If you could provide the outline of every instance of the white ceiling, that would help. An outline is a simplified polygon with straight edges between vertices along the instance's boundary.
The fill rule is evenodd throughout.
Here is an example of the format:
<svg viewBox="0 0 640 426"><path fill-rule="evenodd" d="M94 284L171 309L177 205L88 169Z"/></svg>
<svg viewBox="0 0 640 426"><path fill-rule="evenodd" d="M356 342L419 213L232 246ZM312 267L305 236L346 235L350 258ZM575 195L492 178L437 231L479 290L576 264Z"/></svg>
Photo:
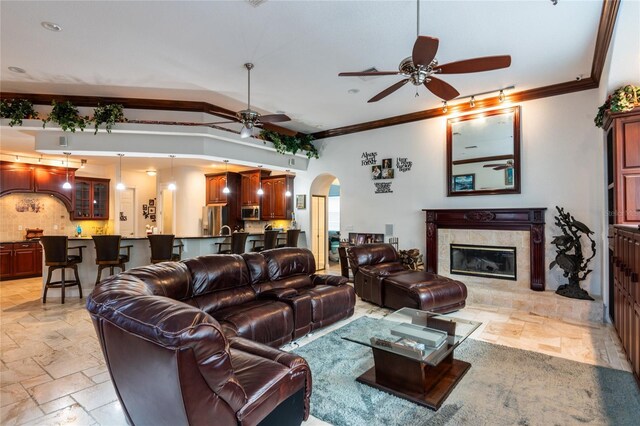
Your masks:
<svg viewBox="0 0 640 426"><path fill-rule="evenodd" d="M0 78L3 91L134 97L207 101L236 111L246 106L246 73L242 64L249 61L256 65L252 75L252 104L264 113L286 112L294 121L285 125L300 131L322 130L432 108L440 105L440 100L421 87L416 99L414 87L409 85L376 104L365 103L370 97L399 80L397 76L381 77L366 81L336 76L341 71L359 71L374 66L381 70L395 70L402 59L409 55L416 37L416 1L268 1L255 8L246 1L170 2L58 1L5 1L0 2ZM442 63L479 56L511 54L511 68L484 73L442 76L465 96L515 84L517 91L576 79L577 75L589 76L602 1L559 1L555 7L550 0L528 1L422 1L420 33L441 39L437 59ZM42 20L62 25L63 31L56 33L41 28ZM8 66L24 67L26 74L10 73ZM359 89L359 94L348 94L349 89Z"/></svg>

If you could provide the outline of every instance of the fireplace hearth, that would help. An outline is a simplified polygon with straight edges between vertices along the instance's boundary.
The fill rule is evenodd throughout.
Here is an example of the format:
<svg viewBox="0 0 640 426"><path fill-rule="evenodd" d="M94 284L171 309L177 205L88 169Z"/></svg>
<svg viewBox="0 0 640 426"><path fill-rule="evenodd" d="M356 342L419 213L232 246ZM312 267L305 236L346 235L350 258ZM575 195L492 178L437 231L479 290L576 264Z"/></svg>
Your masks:
<svg viewBox="0 0 640 426"><path fill-rule="evenodd" d="M475 276L489 278L510 280L517 281L517 274L516 247L504 247L458 244L450 244L450 274Z"/></svg>

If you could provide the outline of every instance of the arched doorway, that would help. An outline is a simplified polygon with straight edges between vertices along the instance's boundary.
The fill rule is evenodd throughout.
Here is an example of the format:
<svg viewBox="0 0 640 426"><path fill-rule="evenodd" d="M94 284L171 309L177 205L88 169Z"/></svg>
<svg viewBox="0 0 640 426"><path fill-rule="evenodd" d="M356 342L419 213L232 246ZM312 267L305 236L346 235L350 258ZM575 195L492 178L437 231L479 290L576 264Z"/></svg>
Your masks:
<svg viewBox="0 0 640 426"><path fill-rule="evenodd" d="M311 200L310 205L310 246L316 260L316 270L334 269L339 270L338 249L340 237L340 187L339 180L331 174L323 174L316 177L312 183L310 189Z"/></svg>

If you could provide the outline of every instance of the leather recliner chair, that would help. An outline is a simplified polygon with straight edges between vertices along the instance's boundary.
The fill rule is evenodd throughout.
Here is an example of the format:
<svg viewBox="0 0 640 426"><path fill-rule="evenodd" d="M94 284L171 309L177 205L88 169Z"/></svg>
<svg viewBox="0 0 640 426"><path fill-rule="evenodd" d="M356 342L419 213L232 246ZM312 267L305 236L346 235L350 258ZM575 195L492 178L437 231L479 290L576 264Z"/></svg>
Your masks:
<svg viewBox="0 0 640 426"><path fill-rule="evenodd" d="M357 246L349 247L347 251L354 278L354 285L356 294L364 300L380 306L384 306L383 299L383 282L384 278L392 274L406 272L395 249L391 244L377 244L365 244Z"/></svg>

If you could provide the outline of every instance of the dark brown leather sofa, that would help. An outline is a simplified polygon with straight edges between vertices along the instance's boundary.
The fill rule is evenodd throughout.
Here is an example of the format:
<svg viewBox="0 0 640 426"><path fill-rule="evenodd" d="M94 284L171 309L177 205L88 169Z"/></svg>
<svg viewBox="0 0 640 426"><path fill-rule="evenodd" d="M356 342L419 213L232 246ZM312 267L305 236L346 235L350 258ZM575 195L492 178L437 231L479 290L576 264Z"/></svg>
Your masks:
<svg viewBox="0 0 640 426"><path fill-rule="evenodd" d="M355 302L355 293L343 277L315 275L315 262L309 249L286 248L242 255L210 255L178 262L168 262L132 269L103 281L94 290L87 302L115 388L130 424L179 425L215 424L220 425L295 425L308 417L311 388L311 374L305 359L274 348L316 329L352 315Z"/></svg>
<svg viewBox="0 0 640 426"><path fill-rule="evenodd" d="M354 283L356 294L366 301L385 307L393 309L399 309L406 307L443 313L455 311L464 307L467 295L467 288L462 282L424 271L414 271L406 270L402 265L399 255L392 245L379 243L355 246L348 249L349 262L354 276Z"/></svg>

